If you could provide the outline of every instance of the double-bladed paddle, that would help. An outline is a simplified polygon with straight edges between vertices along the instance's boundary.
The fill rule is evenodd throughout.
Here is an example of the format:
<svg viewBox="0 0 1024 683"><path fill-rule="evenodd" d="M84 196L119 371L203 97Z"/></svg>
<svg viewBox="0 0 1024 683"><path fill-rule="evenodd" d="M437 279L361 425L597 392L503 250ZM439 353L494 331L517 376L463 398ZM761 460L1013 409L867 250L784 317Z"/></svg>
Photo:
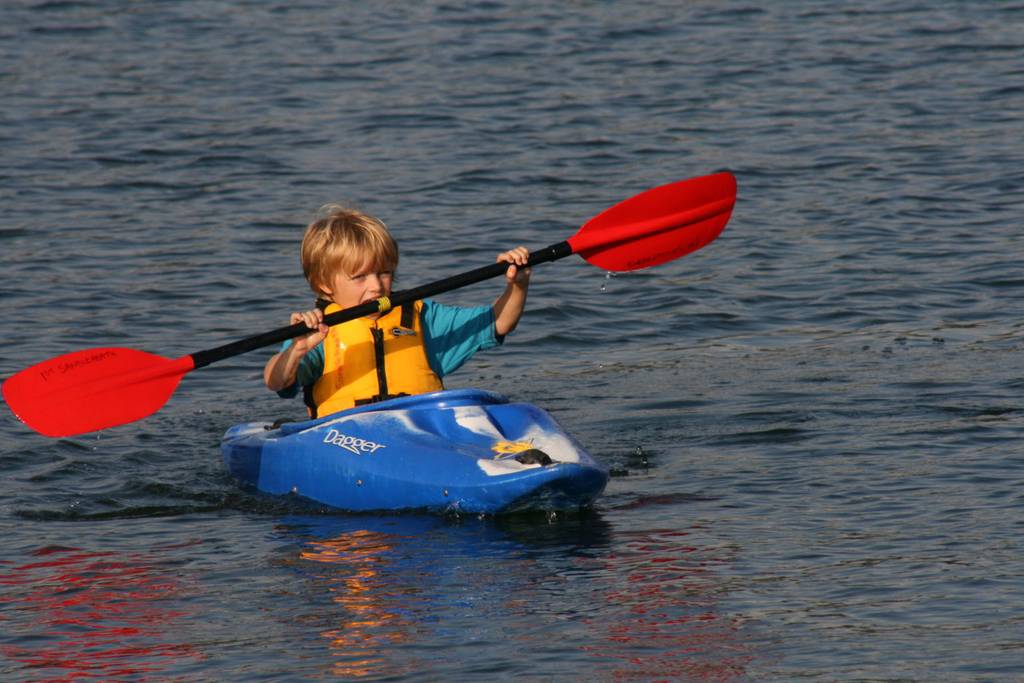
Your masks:
<svg viewBox="0 0 1024 683"><path fill-rule="evenodd" d="M2 386L3 397L16 416L35 431L50 437L70 436L103 429L141 419L159 410L174 392L183 374L218 361L290 339L311 331L300 323L174 359L122 347L94 348L65 354L26 368L6 380ZM736 180L729 172L723 172L655 187L613 206L588 221L569 239L530 253L529 267L576 254L595 266L611 271L631 271L668 262L701 248L717 238L729 220L736 198ZM510 264L499 262L330 314L323 321L330 326L390 309L408 302L450 291L504 274Z"/></svg>

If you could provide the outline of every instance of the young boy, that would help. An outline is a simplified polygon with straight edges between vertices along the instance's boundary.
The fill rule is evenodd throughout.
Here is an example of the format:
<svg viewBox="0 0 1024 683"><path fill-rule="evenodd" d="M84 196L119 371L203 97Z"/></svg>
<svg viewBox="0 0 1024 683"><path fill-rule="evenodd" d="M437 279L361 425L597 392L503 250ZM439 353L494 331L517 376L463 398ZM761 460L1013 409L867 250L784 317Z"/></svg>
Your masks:
<svg viewBox="0 0 1024 683"><path fill-rule="evenodd" d="M499 254L496 260L509 263L505 290L490 307L462 308L425 300L408 303L389 311L328 327L322 323L325 314L389 296L399 258L397 245L381 220L338 204L322 207L320 217L308 226L301 246L301 261L306 279L320 300L316 309L290 314L290 324L302 322L314 332L289 341L266 364L263 375L268 388L287 398L295 396L301 385L311 416L321 416L379 400L443 389L442 378L456 369L478 351L496 346L516 327L524 309L531 270L524 267L530 253L522 246Z"/></svg>

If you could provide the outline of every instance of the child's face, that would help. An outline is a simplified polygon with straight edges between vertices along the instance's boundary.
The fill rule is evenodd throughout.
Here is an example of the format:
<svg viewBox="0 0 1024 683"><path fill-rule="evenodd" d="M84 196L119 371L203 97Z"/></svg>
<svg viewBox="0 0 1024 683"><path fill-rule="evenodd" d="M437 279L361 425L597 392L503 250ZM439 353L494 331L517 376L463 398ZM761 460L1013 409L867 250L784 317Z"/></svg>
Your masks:
<svg viewBox="0 0 1024 683"><path fill-rule="evenodd" d="M393 277L393 270L380 270L369 264L361 268L351 275L343 272L336 273L331 282L329 287L323 287L324 291L334 303L344 308L348 308L374 300L382 296L390 296Z"/></svg>

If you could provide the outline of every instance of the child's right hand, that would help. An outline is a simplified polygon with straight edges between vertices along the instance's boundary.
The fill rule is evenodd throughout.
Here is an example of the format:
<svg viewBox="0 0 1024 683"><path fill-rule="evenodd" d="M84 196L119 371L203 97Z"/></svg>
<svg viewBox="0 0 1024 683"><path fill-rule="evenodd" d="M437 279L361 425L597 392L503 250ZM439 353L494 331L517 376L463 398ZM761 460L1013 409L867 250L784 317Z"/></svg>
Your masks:
<svg viewBox="0 0 1024 683"><path fill-rule="evenodd" d="M296 353L304 354L316 347L326 336L329 329L327 325L323 324L323 312L318 308L303 312L293 312L290 317L290 324L304 323L309 328L317 331L297 337L292 342Z"/></svg>

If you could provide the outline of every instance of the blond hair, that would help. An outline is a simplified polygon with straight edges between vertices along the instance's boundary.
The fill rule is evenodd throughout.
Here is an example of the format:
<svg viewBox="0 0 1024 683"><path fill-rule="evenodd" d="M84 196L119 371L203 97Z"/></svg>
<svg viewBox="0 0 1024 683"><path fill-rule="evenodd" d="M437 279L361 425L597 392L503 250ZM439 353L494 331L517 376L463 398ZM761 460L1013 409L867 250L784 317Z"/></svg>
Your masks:
<svg viewBox="0 0 1024 683"><path fill-rule="evenodd" d="M341 272L352 276L362 269L369 268L378 271L394 271L398 264L399 256L397 244L382 221L355 209L336 204L328 204L320 208L315 219L307 228L301 245L301 261L304 274L312 289L318 295L324 294L323 287L330 284L335 274Z"/></svg>

